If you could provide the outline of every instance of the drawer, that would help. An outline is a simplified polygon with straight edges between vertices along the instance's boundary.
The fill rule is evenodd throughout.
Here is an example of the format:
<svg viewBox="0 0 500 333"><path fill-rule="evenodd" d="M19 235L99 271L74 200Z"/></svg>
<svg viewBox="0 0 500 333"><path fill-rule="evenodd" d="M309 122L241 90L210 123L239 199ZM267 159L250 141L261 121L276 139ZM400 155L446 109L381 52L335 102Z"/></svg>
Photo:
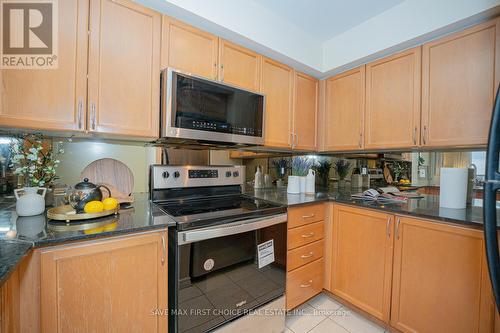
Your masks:
<svg viewBox="0 0 500 333"><path fill-rule="evenodd" d="M288 209L288 229L293 228L308 224L310 223L324 220L325 208L323 203L319 204L307 205L297 207L293 207Z"/></svg>
<svg viewBox="0 0 500 333"><path fill-rule="evenodd" d="M293 270L306 264L321 258L323 256L324 240L320 240L313 243L308 244L304 246L288 251L287 258L287 271Z"/></svg>
<svg viewBox="0 0 500 333"><path fill-rule="evenodd" d="M324 260L322 257L321 259L314 261L291 272L287 273L286 296L286 305L287 309L292 309L305 302L322 291L323 285L323 274Z"/></svg>
<svg viewBox="0 0 500 333"><path fill-rule="evenodd" d="M314 242L323 238L324 236L324 223L325 222L321 221L310 224L296 228L288 230L288 250L290 250Z"/></svg>

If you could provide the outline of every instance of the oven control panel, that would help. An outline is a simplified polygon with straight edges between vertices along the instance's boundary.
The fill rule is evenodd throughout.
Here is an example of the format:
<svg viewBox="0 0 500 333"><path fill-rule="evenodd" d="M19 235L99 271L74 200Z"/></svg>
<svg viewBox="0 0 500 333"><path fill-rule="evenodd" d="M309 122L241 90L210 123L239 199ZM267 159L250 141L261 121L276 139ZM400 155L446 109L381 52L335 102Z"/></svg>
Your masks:
<svg viewBox="0 0 500 333"><path fill-rule="evenodd" d="M243 185L245 178L245 166L181 166L159 165L152 165L150 175L150 183L151 189L185 188L194 187L222 186L233 185Z"/></svg>
<svg viewBox="0 0 500 333"><path fill-rule="evenodd" d="M218 176L219 174L217 169L203 170L195 169L193 170L188 170L188 176L190 179L194 179L213 178L218 178Z"/></svg>

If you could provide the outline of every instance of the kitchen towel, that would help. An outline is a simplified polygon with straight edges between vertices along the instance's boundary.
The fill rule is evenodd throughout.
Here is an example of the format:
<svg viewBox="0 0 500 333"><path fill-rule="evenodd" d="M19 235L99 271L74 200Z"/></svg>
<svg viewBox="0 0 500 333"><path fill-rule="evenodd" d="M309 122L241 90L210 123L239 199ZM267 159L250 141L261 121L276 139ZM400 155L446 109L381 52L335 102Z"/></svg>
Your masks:
<svg viewBox="0 0 500 333"><path fill-rule="evenodd" d="M441 168L440 177L440 207L456 209L462 209L466 208L468 177L468 168Z"/></svg>

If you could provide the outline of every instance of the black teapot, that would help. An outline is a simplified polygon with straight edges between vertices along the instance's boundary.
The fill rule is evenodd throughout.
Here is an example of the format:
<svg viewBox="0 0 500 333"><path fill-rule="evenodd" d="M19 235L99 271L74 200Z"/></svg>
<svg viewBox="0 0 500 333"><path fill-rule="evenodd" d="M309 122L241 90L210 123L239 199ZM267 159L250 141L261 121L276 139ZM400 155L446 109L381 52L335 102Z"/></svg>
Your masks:
<svg viewBox="0 0 500 333"><path fill-rule="evenodd" d="M66 198L69 204L79 213L83 212L86 204L91 201L101 201L103 197L102 188L106 189L110 198L111 196L111 192L109 188L103 185L96 185L90 182L88 178L85 178L84 181L79 183L74 186L74 189L69 191Z"/></svg>

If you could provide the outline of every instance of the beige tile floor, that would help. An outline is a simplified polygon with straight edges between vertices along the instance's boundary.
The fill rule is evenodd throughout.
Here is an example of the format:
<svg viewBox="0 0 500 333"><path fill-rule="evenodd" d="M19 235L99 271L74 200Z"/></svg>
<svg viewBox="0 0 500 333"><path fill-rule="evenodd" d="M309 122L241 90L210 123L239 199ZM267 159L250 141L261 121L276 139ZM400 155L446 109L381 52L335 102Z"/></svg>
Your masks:
<svg viewBox="0 0 500 333"><path fill-rule="evenodd" d="M286 328L284 333L384 333L384 329L357 313L349 309L344 307L326 294L320 294L308 302L297 308L295 312L288 315L286 319Z"/></svg>

